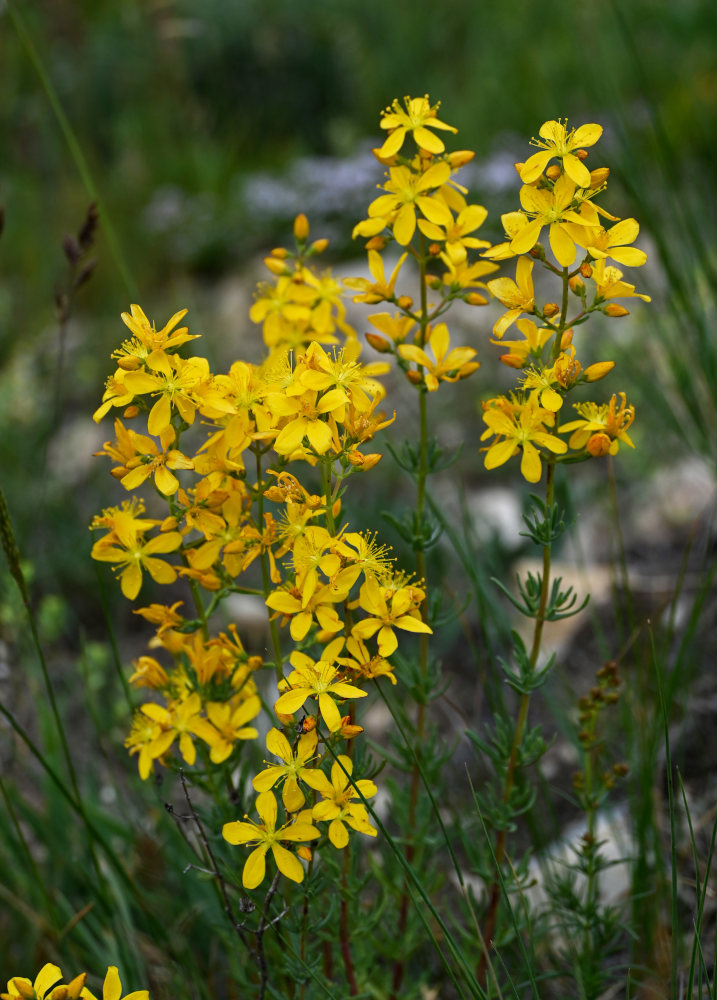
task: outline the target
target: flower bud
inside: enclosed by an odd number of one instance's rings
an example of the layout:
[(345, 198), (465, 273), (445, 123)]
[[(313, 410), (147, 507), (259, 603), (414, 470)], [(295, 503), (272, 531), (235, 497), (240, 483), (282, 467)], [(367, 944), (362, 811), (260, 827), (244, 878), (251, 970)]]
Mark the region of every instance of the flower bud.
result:
[(132, 419), (139, 414), (139, 408), (136, 404), (132, 404), (125, 408), (123, 415), (124, 419)]
[(479, 306), (488, 304), (488, 299), (479, 293), (475, 292), (472, 292), (464, 297), (464, 301), (468, 304), (474, 306)]
[(543, 310), (543, 315), (547, 318), (552, 318), (560, 312), (560, 308), (557, 303), (547, 303)]
[(590, 187), (591, 189), (600, 187), (607, 182), (610, 172), (610, 168), (606, 167), (593, 169), (590, 173)]
[(582, 149), (575, 150), (574, 153), (575, 156), (582, 161), (583, 161), (587, 158), (588, 154), (586, 150), (581, 148)]
[(346, 739), (351, 739), (363, 732), (363, 727), (351, 723), (350, 716), (347, 715), (342, 717), (339, 732), (342, 737)]
[(601, 457), (608, 454), (612, 443), (610, 438), (605, 432), (595, 432), (588, 440), (586, 447), (587, 452), (594, 457)]
[(307, 240), (309, 233), (309, 223), (305, 213), (301, 213), (295, 218), (293, 228), (294, 236), (298, 243), (302, 243)]
[(541, 243), (536, 243), (534, 247), (529, 251), (529, 255), (535, 259), (543, 261), (545, 260), (545, 252), (544, 248)]
[(174, 516), (169, 516), (163, 520), (160, 526), (160, 532), (173, 531), (177, 529), (178, 525), (178, 519)]
[(561, 350), (563, 351), (567, 349), (572, 343), (573, 337), (573, 332), (572, 328), (567, 328), (569, 329), (565, 330), (561, 338)]
[(247, 665), (250, 671), (257, 671), (263, 667), (263, 660), (261, 656), (253, 655), (248, 658)]
[(364, 471), (368, 471), (377, 465), (383, 456), (379, 453), (371, 453), (363, 456), (363, 463), (362, 467)]
[(370, 332), (366, 332), (365, 337), (370, 346), (380, 353), (391, 353), (391, 344), (383, 337), (377, 334)]
[(452, 169), (457, 170), (473, 160), (476, 155), (474, 151), (466, 150), (464, 151), (456, 151), (449, 153), (446, 158)]
[(308, 251), (312, 254), (319, 254), (325, 251), (329, 244), (329, 240), (326, 238), (321, 238), (313, 241)]
[(584, 377), (586, 381), (591, 382), (597, 381), (605, 377), (615, 366), (615, 362), (611, 361), (590, 364), (584, 371)]
[(428, 251), (430, 255), (434, 257), (438, 257), (441, 252), (441, 245), (435, 242), (432, 242), (428, 247)]
[(545, 171), (545, 175), (550, 181), (555, 181), (562, 175), (562, 171), (560, 167), (556, 164), (551, 164)]
[(516, 369), (521, 369), (525, 363), (521, 356), (513, 354), (505, 354), (499, 357), (499, 361), (509, 367)]
[(110, 475), (114, 478), (120, 480), (126, 476), (130, 470), (123, 466), (118, 466), (110, 469)]
[(285, 259), (289, 256), (289, 252), (286, 248), (280, 247), (272, 249), (271, 256), (281, 260)]
[(413, 301), (411, 297), (407, 295), (402, 295), (397, 299), (397, 303), (398, 307), (402, 310), (407, 311), (411, 309), (413, 305)]
[[(317, 720), (315, 716), (309, 715), (304, 718), (302, 722), (302, 730), (305, 734), (316, 729), (317, 725)], [(321, 642), (326, 640), (327, 633), (323, 633), (325, 639), (321, 640), (318, 636), (322, 634), (321, 632), (317, 634), (317, 641)]]
[(431, 276), (427, 278), (426, 283), (427, 287), (435, 291), (439, 290), (442, 286), (441, 279), (436, 276)]
[(417, 385), (421, 385), (423, 382), (423, 377), (421, 373), (415, 370), (410, 370), (406, 372), (406, 377), (412, 384)]
[(623, 317), (629, 315), (629, 310), (622, 306), (616, 303), (609, 303), (603, 310), (604, 313), (609, 316), (615, 318)]
[(368, 240), (365, 246), (365, 250), (375, 250), (380, 252), (387, 246), (388, 242), (387, 236), (377, 235)]
[(585, 287), (583, 282), (580, 277), (576, 276), (569, 279), (569, 285), (571, 290), (577, 295), (582, 295)]
[(296, 854), (303, 860), (310, 862), (313, 856), (312, 851), (308, 846), (304, 844), (300, 844), (296, 849)]
[(593, 268), (589, 263), (585, 262), (586, 263), (581, 264), (579, 270), (580, 274), (585, 278), (591, 278), (593, 273)]
[(268, 270), (277, 276), (288, 273), (285, 263), (277, 258), (271, 256), (264, 259), (264, 263)]

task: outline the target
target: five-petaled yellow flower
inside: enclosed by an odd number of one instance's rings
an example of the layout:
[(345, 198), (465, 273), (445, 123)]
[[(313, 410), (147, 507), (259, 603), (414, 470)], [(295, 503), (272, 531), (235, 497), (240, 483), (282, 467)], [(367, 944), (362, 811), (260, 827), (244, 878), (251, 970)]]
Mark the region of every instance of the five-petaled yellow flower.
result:
[(246, 844), (257, 844), (243, 865), (242, 884), (247, 889), (254, 889), (264, 880), (266, 869), (266, 853), (271, 850), (279, 871), (294, 882), (303, 882), (304, 870), (297, 856), (283, 846), (283, 842), (303, 843), (320, 838), (320, 831), (309, 823), (298, 821), (277, 828), (277, 799), (270, 790), (258, 794), (255, 805), (262, 822), (258, 824), (251, 821), (236, 821), (223, 824), (222, 835), (231, 845)]

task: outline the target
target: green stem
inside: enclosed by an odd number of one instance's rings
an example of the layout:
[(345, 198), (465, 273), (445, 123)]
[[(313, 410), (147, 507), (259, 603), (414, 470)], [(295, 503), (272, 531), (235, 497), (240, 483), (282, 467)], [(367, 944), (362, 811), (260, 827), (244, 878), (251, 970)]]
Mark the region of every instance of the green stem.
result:
[[(264, 501), (262, 475), (262, 452), (258, 445), (255, 449), (257, 483), (256, 487), (257, 499), (257, 529), (261, 535), (264, 530)], [(275, 672), (278, 683), (284, 679), (283, 670), (283, 657), (278, 627), (276, 620), (270, 612), (269, 617), (269, 626), (273, 651)], [(272, 590), (268, 554), (262, 542), (260, 560), (262, 577), (263, 595), (266, 601)]]

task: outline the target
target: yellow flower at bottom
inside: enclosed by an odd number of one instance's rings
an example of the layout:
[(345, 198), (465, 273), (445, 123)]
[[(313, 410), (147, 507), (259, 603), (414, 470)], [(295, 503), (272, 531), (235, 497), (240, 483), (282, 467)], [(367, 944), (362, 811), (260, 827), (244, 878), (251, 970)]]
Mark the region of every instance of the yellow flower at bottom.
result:
[(282, 842), (305, 842), (320, 838), (320, 831), (309, 823), (300, 821), (277, 828), (277, 799), (270, 790), (257, 795), (256, 808), (263, 822), (259, 824), (252, 822), (234, 821), (223, 825), (222, 836), (232, 845), (257, 843), (257, 845), (245, 862), (242, 875), (242, 883), (245, 889), (254, 889), (263, 881), (266, 873), (265, 855), (270, 848), (280, 873), (296, 882), (303, 882), (304, 870), (298, 858), (283, 846)]

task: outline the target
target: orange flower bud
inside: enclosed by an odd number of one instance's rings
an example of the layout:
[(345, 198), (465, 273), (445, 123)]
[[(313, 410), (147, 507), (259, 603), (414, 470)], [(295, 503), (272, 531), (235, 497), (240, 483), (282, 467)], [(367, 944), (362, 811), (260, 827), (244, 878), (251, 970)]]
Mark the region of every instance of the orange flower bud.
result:
[(467, 150), (463, 151), (458, 151), (448, 154), (447, 158), (446, 158), (453, 170), (457, 170), (473, 160), (476, 155), (474, 151)]
[(479, 306), (488, 304), (488, 299), (479, 293), (475, 292), (471, 292), (464, 297), (464, 301), (468, 304), (474, 306)]
[(561, 350), (565, 350), (572, 343), (573, 337), (573, 332), (572, 328), (568, 328), (563, 334), (561, 340)]
[(342, 737), (346, 739), (351, 739), (363, 732), (363, 727), (352, 723), (350, 716), (347, 715), (341, 718), (341, 725), (339, 732)]
[(296, 850), (296, 854), (303, 860), (310, 862), (313, 855), (311, 849), (307, 845), (303, 844), (299, 844)]
[(110, 473), (113, 478), (120, 480), (126, 476), (130, 470), (123, 466), (119, 466), (111, 469)]
[(366, 332), (365, 337), (370, 346), (380, 353), (391, 353), (391, 344), (383, 337), (377, 334), (370, 332)]
[(581, 264), (579, 270), (580, 274), (585, 278), (591, 278), (593, 273), (593, 269), (589, 263), (585, 262), (586, 263)]
[[(315, 730), (317, 726), (317, 720), (315, 716), (306, 716), (302, 722), (302, 731), (305, 733)], [(318, 638), (319, 634), (318, 632), (317, 639), (320, 643), (322, 640)]]
[(347, 455), (348, 461), (355, 467), (362, 467), (364, 463), (364, 456), (360, 452), (356, 450), (351, 450)]
[(289, 255), (288, 249), (281, 247), (278, 248), (274, 248), (271, 252), (271, 256), (272, 256), (278, 259), (286, 259)]
[(387, 246), (388, 242), (387, 236), (377, 235), (367, 241), (365, 248), (367, 250), (375, 250), (380, 252)]
[(603, 432), (595, 432), (588, 440), (586, 447), (588, 453), (594, 457), (601, 457), (606, 455), (610, 452), (611, 442), (610, 436)]
[(604, 361), (606, 362), (595, 363), (588, 366), (584, 372), (584, 378), (589, 382), (593, 382), (601, 379), (607, 375), (615, 366), (615, 362), (611, 361)]
[(435, 276), (427, 277), (426, 283), (427, 287), (437, 291), (442, 287), (441, 279)]
[(172, 516), (169, 516), (163, 520), (160, 526), (160, 532), (173, 531), (177, 529), (178, 525), (178, 521), (176, 517)]
[(543, 310), (543, 315), (547, 318), (551, 318), (556, 315), (560, 312), (560, 308), (557, 303), (547, 303)]
[(536, 243), (534, 247), (529, 251), (529, 255), (535, 259), (540, 260), (545, 260), (545, 252), (544, 248), (540, 243)]
[(431, 256), (438, 257), (441, 252), (441, 248), (440, 244), (433, 242), (428, 246), (428, 251)]
[(261, 656), (253, 655), (248, 658), (247, 665), (250, 671), (256, 671), (262, 668), (263, 664), (263, 660)]
[(371, 453), (363, 456), (363, 463), (362, 467), (364, 471), (368, 471), (377, 465), (383, 456), (379, 453)]
[(593, 169), (590, 173), (590, 189), (601, 187), (608, 179), (610, 172), (610, 168), (606, 167)]
[(313, 241), (308, 251), (313, 254), (317, 254), (321, 253), (325, 251), (329, 244), (329, 240), (326, 238), (321, 238)]
[(423, 377), (421, 373), (415, 370), (411, 370), (406, 372), (406, 377), (412, 384), (417, 385), (421, 385), (423, 382)]
[(139, 412), (139, 408), (134, 404), (130, 404), (124, 411), (122, 416), (126, 419), (131, 419), (137, 416)]
[(574, 155), (582, 161), (583, 161), (587, 158), (588, 154), (586, 150), (581, 148), (574, 151)]
[(505, 354), (499, 357), (499, 361), (509, 367), (516, 369), (521, 369), (524, 364), (524, 360), (519, 355), (511, 354)]
[(609, 303), (603, 310), (606, 315), (615, 318), (623, 317), (629, 315), (629, 310), (622, 306), (616, 303)]
[(562, 175), (562, 171), (560, 167), (556, 164), (551, 164), (545, 171), (545, 175), (550, 181), (555, 181)]
[(275, 275), (279, 276), (285, 273), (288, 273), (285, 263), (277, 258), (271, 256), (264, 259), (264, 263), (268, 270)]
[(413, 301), (411, 297), (407, 295), (401, 295), (397, 300), (397, 304), (399, 308), (405, 311), (410, 310), (413, 304)]
[(582, 280), (577, 276), (573, 276), (569, 281), (569, 285), (571, 289), (575, 294), (580, 295), (583, 291), (585, 286)]
[(301, 244), (307, 240), (309, 233), (309, 223), (305, 213), (300, 213), (295, 219), (293, 228), (295, 239)]

